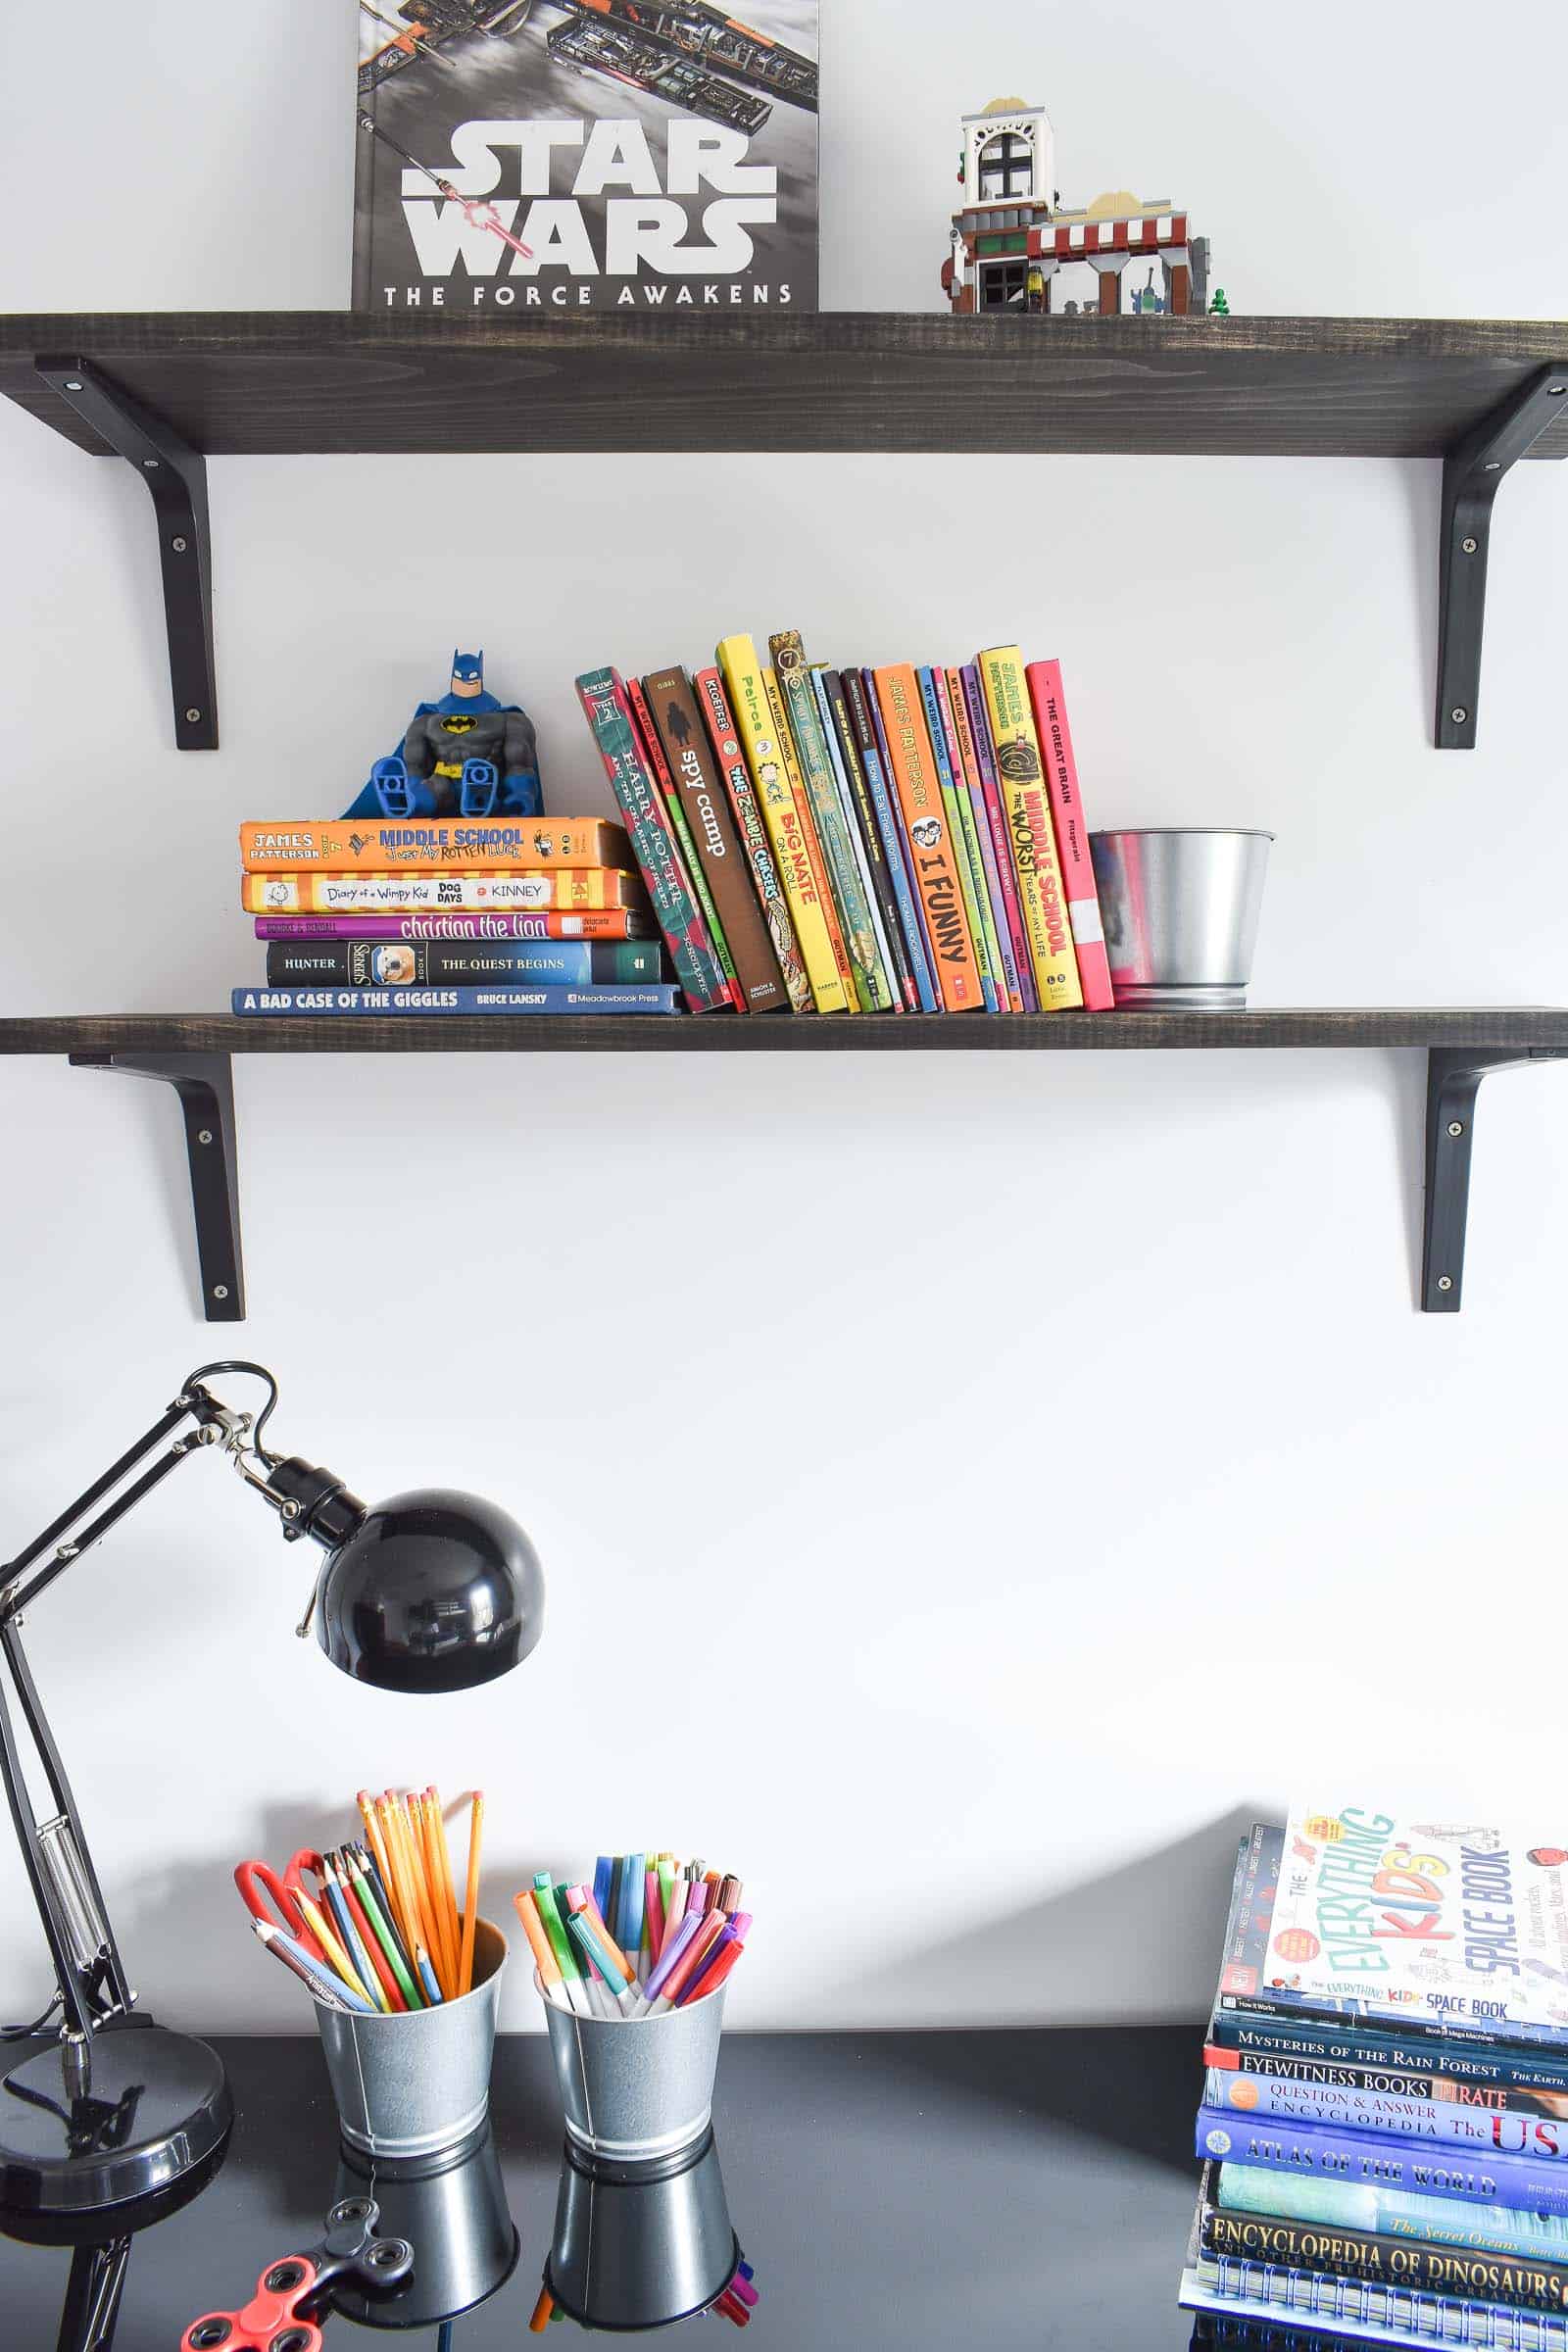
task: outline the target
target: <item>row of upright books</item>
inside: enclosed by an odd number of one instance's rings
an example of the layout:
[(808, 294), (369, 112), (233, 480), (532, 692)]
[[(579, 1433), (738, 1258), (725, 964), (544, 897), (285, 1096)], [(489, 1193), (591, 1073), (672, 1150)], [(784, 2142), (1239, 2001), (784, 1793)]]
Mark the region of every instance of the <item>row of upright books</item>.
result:
[(356, 1016), (409, 1013), (671, 1013), (680, 1002), (625, 829), (601, 819), (442, 816), (425, 819), (256, 822), (241, 826), (242, 902), (267, 949), (265, 983), (232, 991), (232, 1009), (242, 1015)]
[(1405, 1819), (1393, 1809), (1296, 1807), (1285, 1828), (1257, 1825), (1240, 1847), (1216, 2000), (1209, 2023), (1196, 2150), (1205, 2163), (1180, 2300), (1198, 2313), (1195, 2344), (1259, 2348), (1281, 2328), (1403, 2345), (1455, 2344), (1514, 2352), (1568, 2352), (1568, 1846), (1477, 1823)]
[(1058, 663), (1025, 662), (1018, 647), (992, 648), (964, 666), (840, 668), (808, 663), (798, 631), (770, 636), (768, 663), (745, 634), (720, 642), (714, 664), (691, 676), (678, 665), (629, 680), (608, 666), (577, 677), (577, 692), (612, 788), (689, 1009), (835, 1014), (967, 1012), (1001, 1015), (1112, 1005), (1111, 983)]

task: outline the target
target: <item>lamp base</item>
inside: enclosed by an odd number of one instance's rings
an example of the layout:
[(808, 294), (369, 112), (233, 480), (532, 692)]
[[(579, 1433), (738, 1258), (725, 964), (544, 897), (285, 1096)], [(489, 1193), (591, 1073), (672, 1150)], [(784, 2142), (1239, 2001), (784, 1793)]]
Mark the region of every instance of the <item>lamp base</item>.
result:
[(223, 2147), (232, 2123), (232, 2101), (220, 2059), (206, 2043), (137, 2020), (95, 2034), (85, 2054), (84, 2081), (73, 2082), (74, 2056), (58, 2038), (35, 2042), (0, 2075), (0, 2210), (40, 2220), (59, 2220), (120, 2206), (163, 2192)]

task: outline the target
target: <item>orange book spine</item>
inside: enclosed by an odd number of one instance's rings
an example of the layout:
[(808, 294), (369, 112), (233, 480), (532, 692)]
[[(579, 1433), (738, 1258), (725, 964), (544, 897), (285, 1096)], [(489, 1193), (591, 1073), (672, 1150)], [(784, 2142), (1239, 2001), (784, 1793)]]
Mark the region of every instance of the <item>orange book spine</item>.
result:
[(957, 859), (964, 852), (951, 839), (939, 780), (927, 734), (919, 688), (911, 664), (894, 664), (875, 669), (872, 674), (885, 725), (900, 807), (910, 849), (914, 876), (928, 927), (945, 1008), (952, 1011), (983, 1010), (983, 996), (964, 909)]
[(646, 896), (638, 876), (597, 868), (584, 870), (496, 872), (309, 872), (289, 874), (246, 874), (242, 879), (242, 906), (257, 914), (351, 914), (427, 911), (545, 911), (646, 906)]
[(242, 823), (239, 833), (242, 863), (249, 873), (354, 872), (612, 868), (628, 871), (635, 865), (624, 827), (605, 819), (491, 817), (356, 821), (268, 820)]
[(773, 668), (762, 668), (763, 687), (789, 786), (793, 795), (801, 836), (811, 868), (814, 885), (827, 929), (838, 974), (845, 992), (845, 1009), (853, 1014), (859, 1008), (854, 975), (803, 777), (796, 757), (783, 698)]

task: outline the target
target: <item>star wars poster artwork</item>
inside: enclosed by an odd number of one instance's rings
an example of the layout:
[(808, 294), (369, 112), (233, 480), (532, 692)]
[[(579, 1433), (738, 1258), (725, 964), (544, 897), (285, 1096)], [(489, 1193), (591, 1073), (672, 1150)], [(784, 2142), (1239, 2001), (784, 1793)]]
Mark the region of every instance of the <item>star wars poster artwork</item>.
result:
[(360, 54), (357, 99), (353, 302), (362, 311), (511, 318), (590, 309), (687, 316), (817, 308), (818, 0), (756, 0), (744, 20), (703, 0), (358, 0)]

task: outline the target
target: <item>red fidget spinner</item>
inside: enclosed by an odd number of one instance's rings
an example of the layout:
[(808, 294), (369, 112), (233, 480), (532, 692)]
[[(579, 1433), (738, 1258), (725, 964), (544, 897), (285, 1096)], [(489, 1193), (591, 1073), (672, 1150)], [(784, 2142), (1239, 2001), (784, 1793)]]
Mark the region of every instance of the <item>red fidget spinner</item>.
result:
[(372, 2199), (362, 2197), (342, 2201), (328, 2213), (324, 2240), (308, 2253), (289, 2254), (272, 2263), (259, 2279), (254, 2299), (241, 2310), (210, 2313), (193, 2322), (182, 2336), (180, 2352), (321, 2352), (322, 2336), (318, 2323), (333, 2284), (347, 2276), (368, 2287), (389, 2289), (405, 2282), (414, 2268), (414, 2250), (407, 2240), (374, 2236), (379, 2208)]

